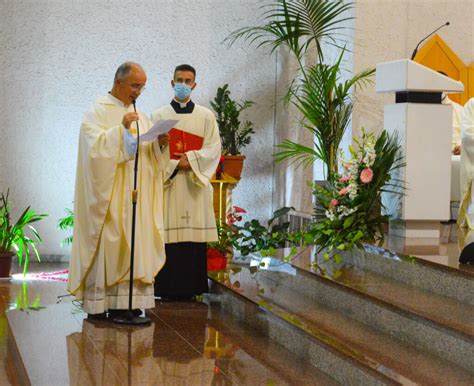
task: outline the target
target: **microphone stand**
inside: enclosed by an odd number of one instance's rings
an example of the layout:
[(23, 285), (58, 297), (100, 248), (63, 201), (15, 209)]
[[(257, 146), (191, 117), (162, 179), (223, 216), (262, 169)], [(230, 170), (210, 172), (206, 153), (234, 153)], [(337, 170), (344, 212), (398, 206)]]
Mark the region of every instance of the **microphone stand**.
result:
[[(136, 208), (138, 195), (137, 184), (137, 180), (139, 156), (139, 137), (140, 133), (138, 120), (136, 121), (137, 131), (137, 145), (134, 166), (134, 187), (132, 193), (132, 222), (131, 245), (130, 267), (129, 290), (129, 303), (127, 312), (114, 318), (113, 321), (118, 324), (131, 325), (147, 325), (151, 323), (150, 317), (142, 316), (134, 316), (132, 308), (133, 286), (134, 266), (135, 229), (136, 227)], [(134, 100), (133, 103), (134, 110), (136, 113), (136, 105)]]

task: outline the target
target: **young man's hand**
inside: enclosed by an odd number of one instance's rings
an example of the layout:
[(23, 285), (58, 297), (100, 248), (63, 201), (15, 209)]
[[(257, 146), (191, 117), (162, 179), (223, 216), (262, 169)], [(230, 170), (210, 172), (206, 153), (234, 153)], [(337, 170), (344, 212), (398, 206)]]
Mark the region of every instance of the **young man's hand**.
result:
[(174, 153), (175, 155), (180, 157), (180, 159), (177, 167), (181, 170), (191, 170), (191, 166), (188, 159), (186, 154), (184, 153)]

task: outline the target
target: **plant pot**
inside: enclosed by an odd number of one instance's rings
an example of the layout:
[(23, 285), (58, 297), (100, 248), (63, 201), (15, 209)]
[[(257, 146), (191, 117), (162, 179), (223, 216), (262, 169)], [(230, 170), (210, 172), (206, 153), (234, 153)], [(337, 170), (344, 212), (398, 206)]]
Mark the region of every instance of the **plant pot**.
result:
[(11, 273), (12, 261), (14, 255), (15, 257), (15, 253), (11, 252), (7, 252), (5, 253), (0, 253), (0, 278), (7, 278), (11, 277)]
[(234, 178), (240, 180), (242, 171), (243, 167), (243, 163), (246, 157), (241, 155), (239, 156), (235, 156), (225, 155), (224, 158), (224, 173)]
[(227, 265), (227, 258), (223, 253), (218, 250), (214, 248), (208, 248), (207, 253), (207, 270), (210, 271), (216, 271), (225, 270)]

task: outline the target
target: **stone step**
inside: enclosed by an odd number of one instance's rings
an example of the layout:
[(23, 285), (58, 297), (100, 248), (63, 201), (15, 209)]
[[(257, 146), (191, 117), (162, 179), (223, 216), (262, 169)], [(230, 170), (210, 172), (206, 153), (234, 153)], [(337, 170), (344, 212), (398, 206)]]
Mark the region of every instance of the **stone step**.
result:
[[(317, 277), (285, 263), (272, 261), (268, 269), (247, 266), (231, 267), (225, 272), (211, 273), (213, 294), (218, 294), (224, 307), (245, 322), (255, 327), (278, 342), (298, 356), (308, 361), (322, 371), (334, 377), (338, 381), (345, 384), (468, 384), (474, 382), (473, 374), (457, 364), (446, 361), (412, 342), (402, 341), (389, 332), (381, 331), (359, 320), (345, 310), (346, 306), (354, 300), (354, 295), (334, 288), (334, 282), (322, 282)], [(387, 319), (387, 315), (374, 312), (383, 324)], [(360, 314), (374, 311), (366, 306), (360, 308)], [(322, 287), (317, 290), (308, 283), (312, 281)], [(404, 330), (404, 320), (400, 319), (399, 329)], [(356, 308), (361, 306), (356, 301)]]
[[(332, 261), (315, 263), (304, 257), (300, 256), (291, 262), (293, 266), (312, 274), (324, 281), (328, 280), (335, 284), (372, 299), (375, 302), (379, 301), (384, 304), (396, 306), (396, 308), (424, 319), (435, 322), (457, 333), (466, 335), (470, 339), (474, 339), (474, 307), (470, 304), (451, 297), (440, 294), (441, 291), (434, 292), (411, 285), (365, 268), (345, 262), (341, 264), (337, 264)], [(445, 279), (449, 279), (450, 273), (444, 272)], [(305, 290), (304, 285), (300, 290)]]
[[(331, 261), (324, 263), (314, 261), (311, 254), (302, 254), (292, 261), (292, 266), (300, 275), (272, 274), (275, 280), (282, 281), (291, 288), (312, 298), (317, 301), (342, 312), (370, 326), (392, 335), (403, 341), (418, 345), (420, 347), (469, 370), (474, 368), (474, 307), (470, 304), (392, 279), (377, 273), (344, 262), (337, 264)], [(269, 258), (255, 257), (254, 264), (268, 264)], [(444, 282), (449, 281), (451, 273), (442, 271)], [(274, 267), (280, 265), (285, 266), (284, 262), (271, 260)], [(384, 259), (379, 256), (380, 265), (384, 265)], [(267, 270), (262, 270), (262, 275), (266, 275)]]
[(412, 286), (455, 299), (468, 304), (474, 305), (474, 271), (462, 268), (456, 268), (422, 259), (415, 256), (392, 252), (386, 249), (371, 245), (366, 244), (362, 250), (355, 250), (343, 255), (345, 261), (349, 264), (393, 279)]

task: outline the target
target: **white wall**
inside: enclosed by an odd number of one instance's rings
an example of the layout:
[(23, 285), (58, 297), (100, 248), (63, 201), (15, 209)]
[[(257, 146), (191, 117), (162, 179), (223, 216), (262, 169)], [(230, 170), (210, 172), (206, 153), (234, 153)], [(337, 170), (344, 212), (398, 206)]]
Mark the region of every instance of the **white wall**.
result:
[[(451, 24), (438, 32), (442, 38), (467, 65), (474, 63), (474, 0), (356, 0), (356, 24), (354, 48), (354, 72), (372, 67), (381, 62), (403, 58), (410, 58), (412, 53), (418, 42), (436, 28), (449, 20)], [(353, 115), (353, 129), (355, 136), (363, 125), (368, 130), (381, 131), (383, 124), (383, 105), (394, 101), (394, 95), (383, 95), (375, 93), (375, 85), (356, 93), (358, 102)]]
[(248, 210), (252, 217), (268, 218), (271, 210), (275, 66), (276, 58), (241, 41), (230, 49), (221, 43), (230, 32), (238, 28), (256, 23), (260, 2), (255, 0), (200, 0), (108, 1), (0, 0), (0, 77), (1, 82), (0, 105), (0, 192), (10, 188), (16, 212), (30, 204), (39, 212), (48, 213), (50, 218), (37, 226), (45, 241), (40, 251), (47, 254), (68, 253), (58, 246), (64, 234), (55, 229), (57, 219), (63, 215), (63, 208), (72, 206), (79, 125), (83, 114), (97, 96), (110, 90), (116, 66), (128, 59), (142, 64), (148, 74), (147, 89), (138, 102), (139, 109), (149, 112), (172, 99), (172, 91), (169, 85), (175, 65), (185, 62), (196, 66), (198, 87), (192, 98), (207, 107), (218, 86), (229, 82), (233, 97), (253, 100), (259, 104), (244, 116), (253, 121), (257, 132), (251, 145), (244, 151), (247, 156), (243, 180), (236, 190), (234, 202)]

